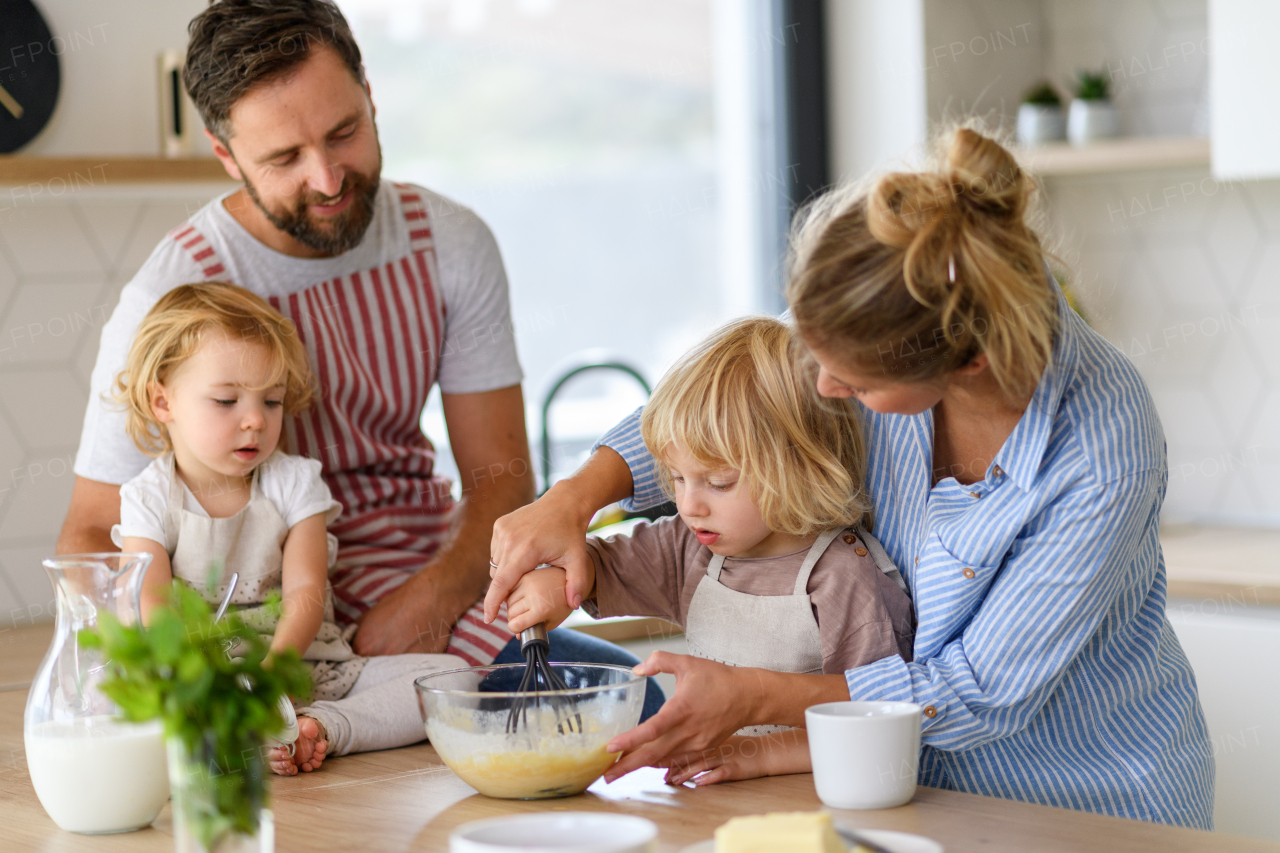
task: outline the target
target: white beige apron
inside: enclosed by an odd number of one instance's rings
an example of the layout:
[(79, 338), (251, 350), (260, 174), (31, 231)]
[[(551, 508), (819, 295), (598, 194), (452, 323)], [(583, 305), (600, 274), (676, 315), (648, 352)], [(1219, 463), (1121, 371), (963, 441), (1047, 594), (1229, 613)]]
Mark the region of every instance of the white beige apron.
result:
[[(740, 592), (723, 585), (719, 579), (725, 558), (714, 554), (696, 589), (685, 620), (685, 635), (692, 655), (734, 666), (763, 668), (778, 672), (815, 674), (823, 671), (823, 652), (820, 632), (807, 589), (813, 568), (835, 538), (845, 531), (841, 528), (822, 532), (810, 548), (797, 575), (792, 595), (763, 596)], [(853, 530), (867, 546), (878, 568), (905, 590), (905, 585), (898, 571), (877, 540), (859, 529)], [(739, 731), (738, 735), (758, 735), (785, 730), (783, 726), (750, 726)]]
[[(289, 530), (277, 507), (261, 492), (258, 467), (253, 473), (249, 502), (236, 515), (226, 518), (213, 518), (184, 509), (183, 486), (171, 457), (169, 497), (164, 521), (166, 538), (176, 544), (170, 557), (173, 577), (182, 579), (212, 602), (220, 602), (227, 589), (226, 579), (235, 571), (240, 577), (231, 601), (246, 623), (270, 640), (278, 623), (278, 616), (262, 604), (270, 593), (282, 589), (283, 546)], [(331, 588), (326, 582), (324, 617), (316, 638), (302, 656), (312, 666), (314, 683), (313, 699), (330, 701), (342, 698), (350, 690), (367, 659), (354, 654), (349, 642), (357, 626), (351, 624), (344, 633), (335, 623)], [(220, 556), (223, 562), (222, 577), (211, 578), (210, 573)]]

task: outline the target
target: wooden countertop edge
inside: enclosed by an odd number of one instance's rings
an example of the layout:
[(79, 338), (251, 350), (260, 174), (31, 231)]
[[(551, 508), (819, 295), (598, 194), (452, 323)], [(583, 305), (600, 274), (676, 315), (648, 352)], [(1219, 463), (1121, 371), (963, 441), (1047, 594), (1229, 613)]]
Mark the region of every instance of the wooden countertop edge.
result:
[(1250, 606), (1280, 606), (1280, 584), (1262, 583), (1220, 582), (1183, 580), (1170, 578), (1168, 582), (1168, 597), (1199, 600), (1203, 603), (1214, 602), (1217, 608), (1213, 612), (1223, 612)]

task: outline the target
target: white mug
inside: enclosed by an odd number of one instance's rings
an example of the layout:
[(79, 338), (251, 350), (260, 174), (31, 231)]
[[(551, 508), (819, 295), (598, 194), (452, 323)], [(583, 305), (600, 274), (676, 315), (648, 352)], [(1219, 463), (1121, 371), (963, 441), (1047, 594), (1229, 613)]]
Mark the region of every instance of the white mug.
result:
[(920, 705), (901, 702), (852, 702), (846, 701), (816, 705), (806, 709), (805, 716), (815, 784), (820, 800), (829, 807), (847, 809), (881, 809), (905, 804), (912, 799), (917, 782), (921, 732), (922, 709)]

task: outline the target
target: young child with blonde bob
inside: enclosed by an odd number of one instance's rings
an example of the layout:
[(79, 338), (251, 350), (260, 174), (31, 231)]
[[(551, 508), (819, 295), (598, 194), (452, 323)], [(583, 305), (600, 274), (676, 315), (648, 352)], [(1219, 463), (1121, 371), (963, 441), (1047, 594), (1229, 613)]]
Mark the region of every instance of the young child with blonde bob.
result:
[[(655, 616), (683, 626), (691, 654), (732, 665), (801, 673), (840, 673), (897, 654), (910, 661), (914, 624), (902, 577), (870, 532), (869, 500), (862, 486), (867, 454), (857, 413), (848, 400), (819, 398), (792, 329), (775, 319), (751, 317), (719, 329), (664, 376), (642, 416), (642, 435), (680, 514), (637, 526), (630, 535), (587, 539), (595, 587), (582, 606), (594, 616)], [(667, 782), (704, 785), (726, 780), (809, 771), (810, 761), (804, 731), (752, 726), (697, 763), (668, 768)], [(565, 571), (549, 567), (525, 574), (508, 598), (508, 624), (516, 632), (542, 621), (552, 627), (568, 616)]]
[[(280, 447), (283, 418), (308, 408), (316, 388), (305, 349), (292, 324), (257, 295), (228, 283), (213, 282), (178, 286), (161, 297), (141, 323), (115, 387), (117, 401), (126, 408), (128, 432), (139, 448), (156, 459), (122, 487), (120, 521), (111, 534), (122, 550), (153, 554), (143, 587), (144, 620), (172, 578), (182, 579), (215, 603), (223, 600), (233, 571), (239, 575), (231, 600), (249, 625), (270, 636), (272, 653), (291, 647), (312, 665), (315, 688), (312, 702), (299, 710), (298, 741), (271, 750), (271, 769), (286, 776), (318, 768), (328, 755), (388, 748), (420, 741), (425, 737), (412, 680), (428, 672), (467, 666), (458, 656), (413, 654), (366, 658), (355, 655), (349, 643), (354, 624), (344, 632), (335, 624), (328, 575), (336, 557), (337, 541), (325, 529), (342, 511), (321, 478), (321, 462), (287, 454)], [(263, 604), (273, 591), (283, 595), (279, 616)]]

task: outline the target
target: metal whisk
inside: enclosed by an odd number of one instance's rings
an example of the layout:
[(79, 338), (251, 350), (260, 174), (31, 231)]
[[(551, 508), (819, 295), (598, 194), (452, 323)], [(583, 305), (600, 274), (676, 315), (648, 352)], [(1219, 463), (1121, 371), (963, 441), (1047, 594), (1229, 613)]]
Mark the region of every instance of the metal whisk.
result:
[[(560, 696), (538, 696), (539, 691), (563, 691), (569, 689), (564, 681), (554, 670), (548, 661), (549, 645), (545, 624), (540, 623), (521, 632), (521, 650), (526, 662), (526, 667), (510, 711), (506, 729), (507, 734), (515, 733), (519, 725), (528, 726), (527, 713), (528, 703), (539, 705), (545, 699), (559, 712), (574, 704), (573, 700)], [(562, 734), (576, 732), (583, 733), (581, 716), (574, 711), (571, 721), (567, 713), (557, 721), (557, 729)]]

